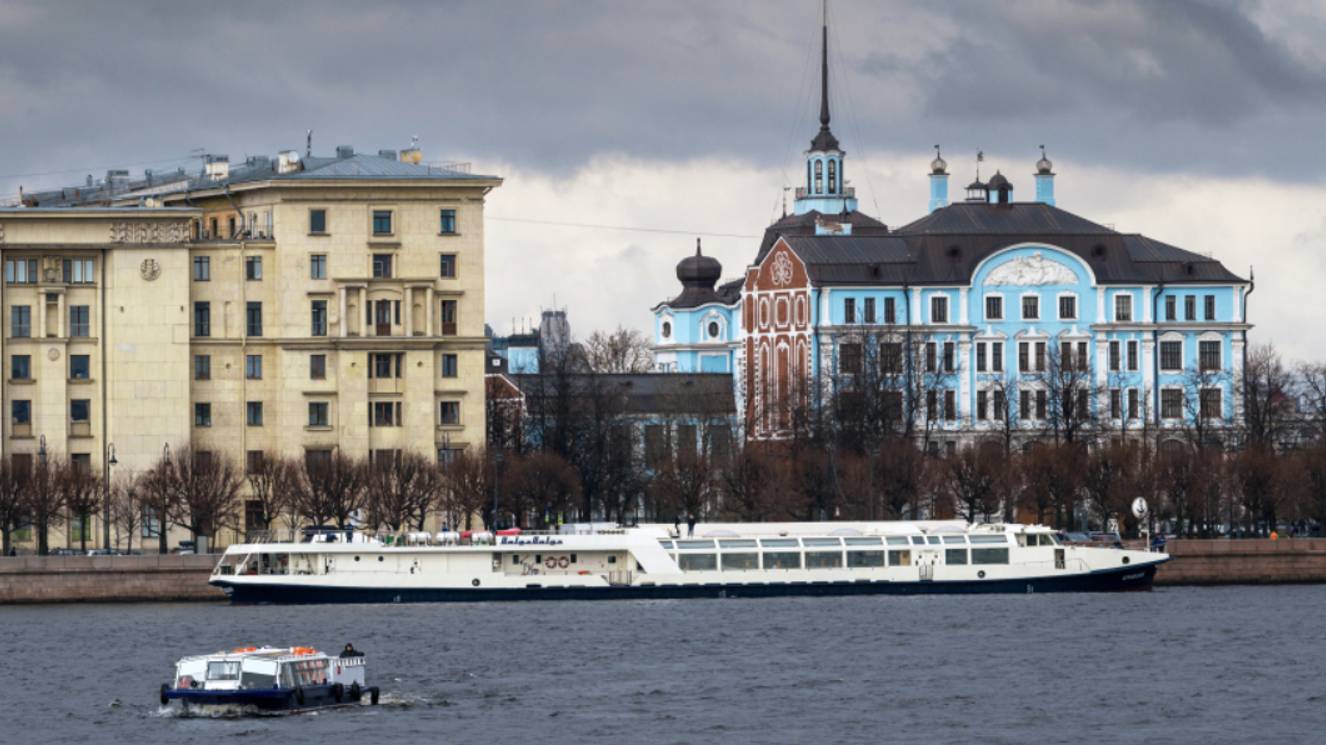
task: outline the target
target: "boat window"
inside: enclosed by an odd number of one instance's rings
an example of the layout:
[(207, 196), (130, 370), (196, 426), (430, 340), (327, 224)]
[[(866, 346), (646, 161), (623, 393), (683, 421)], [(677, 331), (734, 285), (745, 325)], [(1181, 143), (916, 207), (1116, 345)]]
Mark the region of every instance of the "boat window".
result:
[(842, 546), (841, 538), (833, 537), (830, 538), (806, 538), (802, 539), (803, 545), (809, 547)]
[(888, 550), (889, 558), (889, 564), (892, 566), (911, 566), (911, 554), (910, 550)]
[(973, 548), (971, 551), (971, 563), (975, 565), (1009, 564), (1009, 548)]
[(851, 546), (877, 546), (881, 544), (881, 538), (871, 536), (873, 537), (849, 537), (845, 539), (846, 545)]
[(1053, 546), (1060, 545), (1056, 537), (1052, 535), (1047, 534), (1042, 536), (1041, 545), (1049, 545)]
[(719, 539), (719, 546), (724, 549), (733, 548), (753, 548), (758, 545), (755, 539)]
[(763, 565), (765, 569), (801, 569), (801, 554), (798, 552), (765, 552), (763, 555)]
[(945, 551), (945, 563), (951, 565), (964, 565), (968, 563), (967, 558), (967, 550), (964, 548), (947, 548)]
[(853, 568), (876, 567), (881, 567), (885, 566), (885, 557), (883, 551), (847, 551), (847, 566)]
[(277, 663), (270, 660), (261, 660), (249, 659), (244, 661), (240, 679), (240, 689), (270, 689), (276, 686)]
[(712, 553), (706, 554), (681, 554), (679, 557), (679, 567), (684, 571), (713, 571), (717, 569), (717, 555)]
[(744, 571), (759, 570), (758, 553), (750, 553), (724, 553), (722, 556), (722, 571)]
[(222, 681), (235, 680), (239, 679), (240, 665), (239, 661), (209, 661), (207, 668), (207, 680), (211, 681), (215, 680)]
[(660, 539), (659, 544), (666, 550), (670, 550), (674, 548), (673, 540), (668, 540)]
[(713, 540), (681, 540), (676, 542), (677, 549), (713, 549), (715, 545)]
[(811, 551), (806, 553), (805, 561), (805, 565), (807, 569), (820, 568), (841, 568), (843, 565), (842, 553), (837, 551)]
[(943, 538), (943, 542), (947, 544), (966, 544), (966, 537), (963, 535), (945, 535)]
[(900, 536), (889, 536), (886, 540), (888, 545), (893, 546), (904, 546), (908, 545), (908, 541), (906, 537)]
[(910, 540), (913, 545), (925, 545), (925, 536), (910, 536)]
[(1003, 534), (989, 535), (991, 534), (975, 534), (970, 536), (971, 543), (976, 544), (1007, 544), (1007, 537)]
[(764, 547), (799, 547), (798, 539), (794, 538), (767, 538), (765, 539), (760, 539), (760, 545)]
[(316, 685), (324, 683), (327, 679), (327, 659), (318, 659), (316, 660), (301, 660), (288, 663), (295, 685)]

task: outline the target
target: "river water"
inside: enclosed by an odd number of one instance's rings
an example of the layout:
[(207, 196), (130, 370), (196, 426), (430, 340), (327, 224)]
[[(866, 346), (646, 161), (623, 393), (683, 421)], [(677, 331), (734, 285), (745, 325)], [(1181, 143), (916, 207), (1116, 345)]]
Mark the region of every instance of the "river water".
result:
[[(88, 605), (0, 608), (0, 743), (511, 743), (1019, 743), (1320, 743), (1326, 740), (1326, 586), (1303, 587), (1169, 588), (1135, 594), (816, 598), (370, 606), (235, 607), (212, 604)], [(157, 705), (157, 690), (179, 656), (253, 643), (338, 648), (349, 640), (368, 654), (370, 682), (384, 689), (383, 706), (282, 717), (203, 719), (166, 716)]]

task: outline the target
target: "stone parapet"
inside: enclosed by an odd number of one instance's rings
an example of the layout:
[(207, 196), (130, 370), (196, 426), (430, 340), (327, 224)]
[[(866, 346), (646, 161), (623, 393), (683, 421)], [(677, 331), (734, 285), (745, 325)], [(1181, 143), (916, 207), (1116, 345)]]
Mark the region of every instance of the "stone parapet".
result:
[(0, 558), (0, 604), (76, 602), (131, 602), (199, 600), (225, 600), (225, 593), (206, 582), (218, 558), (213, 555), (144, 555), (140, 556), (32, 556)]
[(1219, 539), (1190, 539), (1170, 541), (1167, 547), (1172, 559), (1160, 568), (1155, 580), (1156, 585), (1290, 584), (1297, 583), (1326, 583), (1326, 538), (1285, 538), (1280, 540), (1260, 539), (1237, 540)]

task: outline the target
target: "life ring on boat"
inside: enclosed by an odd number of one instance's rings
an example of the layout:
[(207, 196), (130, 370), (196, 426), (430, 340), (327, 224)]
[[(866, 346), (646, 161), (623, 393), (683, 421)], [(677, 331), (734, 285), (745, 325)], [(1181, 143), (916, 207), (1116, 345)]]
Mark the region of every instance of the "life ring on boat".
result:
[(557, 560), (555, 557), (549, 556), (544, 562), (545, 567), (549, 569), (554, 569), (557, 565)]
[(294, 690), (293, 696), (296, 702), (302, 707), (305, 703), (305, 694), (302, 686), (297, 686)]
[(159, 700), (161, 705), (165, 706), (169, 705), (169, 699), (167, 693), (169, 689), (169, 684), (163, 683), (160, 688)]
[(342, 703), (345, 693), (343, 684), (339, 683), (334, 683), (331, 688), (331, 694), (336, 703)]
[(472, 586), (477, 587), (481, 586), (480, 585), (480, 579), (476, 578), (472, 580)]
[(557, 563), (558, 567), (562, 569), (566, 569), (569, 565), (569, 560), (567, 556), (563, 556), (557, 559)]

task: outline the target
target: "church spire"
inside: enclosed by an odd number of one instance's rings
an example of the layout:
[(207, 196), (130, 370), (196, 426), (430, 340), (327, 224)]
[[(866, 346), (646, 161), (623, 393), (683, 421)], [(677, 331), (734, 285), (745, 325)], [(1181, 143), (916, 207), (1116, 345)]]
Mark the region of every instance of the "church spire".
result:
[(822, 26), (821, 92), (820, 129), (816, 137), (812, 140), (811, 151), (834, 151), (839, 150), (839, 143), (830, 129), (829, 88), (827, 38), (827, 0), (824, 0)]

